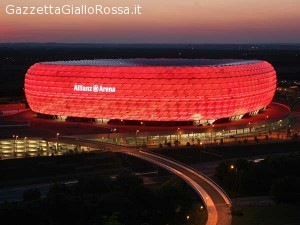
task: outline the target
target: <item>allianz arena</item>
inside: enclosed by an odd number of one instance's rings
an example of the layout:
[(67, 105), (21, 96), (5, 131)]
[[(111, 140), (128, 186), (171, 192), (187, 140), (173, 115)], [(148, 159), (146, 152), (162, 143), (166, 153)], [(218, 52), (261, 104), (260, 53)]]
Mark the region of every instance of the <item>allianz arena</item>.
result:
[(28, 71), (25, 78), (25, 93), (29, 106), (34, 112), (48, 115), (115, 120), (160, 121), (214, 121), (219, 119), (226, 118), (233, 120), (239, 119), (246, 115), (252, 115), (258, 113), (269, 105), (274, 95), (276, 87), (276, 73), (272, 65), (265, 61), (253, 60), (226, 60), (194, 59), (102, 59), (97, 60), (63, 61), (38, 63), (32, 66)]

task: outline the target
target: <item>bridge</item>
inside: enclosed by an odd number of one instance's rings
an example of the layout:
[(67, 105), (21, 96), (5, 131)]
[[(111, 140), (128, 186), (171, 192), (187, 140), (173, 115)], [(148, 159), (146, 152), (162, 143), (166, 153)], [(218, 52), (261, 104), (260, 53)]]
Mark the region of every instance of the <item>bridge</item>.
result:
[(84, 146), (95, 148), (102, 150), (109, 151), (119, 152), (133, 156), (147, 161), (166, 169), (171, 172), (175, 174), (185, 180), (196, 192), (202, 199), (208, 213), (208, 219), (206, 225), (231, 225), (232, 216), (230, 212), (231, 202), (230, 198), (227, 195), (222, 188), (217, 185), (214, 181), (202, 174), (196, 170), (184, 164), (174, 160), (161, 155), (146, 151), (146, 150), (121, 146), (103, 142), (96, 140), (81, 139), (69, 137), (60, 137), (59, 142)]

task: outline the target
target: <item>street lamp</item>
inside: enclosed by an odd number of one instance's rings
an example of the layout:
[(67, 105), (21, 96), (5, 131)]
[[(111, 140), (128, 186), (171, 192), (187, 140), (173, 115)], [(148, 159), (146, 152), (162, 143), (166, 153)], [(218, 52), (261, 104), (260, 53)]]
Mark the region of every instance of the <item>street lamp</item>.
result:
[(182, 132), (179, 132), (179, 137), (178, 141), (181, 142), (181, 136)]
[(238, 188), (238, 170), (237, 166), (236, 166), (232, 164), (231, 163), (230, 168), (231, 170), (235, 170), (235, 174), (236, 184), (237, 182), (236, 186), (236, 190), (238, 190), (237, 186)]
[(58, 151), (58, 141), (60, 133), (56, 133), (57, 142), (56, 143), (56, 151)]
[(220, 144), (221, 143), (225, 142), (226, 138), (225, 130), (223, 129), (221, 134), (222, 136), (223, 141), (220, 140)]
[[(231, 163), (230, 168), (231, 170), (235, 170), (235, 174), (236, 186), (236, 192), (238, 189), (238, 179), (237, 168), (238, 170), (237, 166), (236, 166), (232, 164)], [(234, 206), (236, 206), (236, 199), (234, 202)]]
[(27, 153), (27, 137), (24, 137), (24, 144), (25, 152), (25, 156)]
[(269, 116), (266, 116), (265, 119), (265, 128), (266, 132), (268, 130), (270, 130), (270, 126), (271, 125), (267, 126), (268, 122), (267, 121), (269, 118)]
[(177, 131), (177, 142), (179, 139), (178, 138), (178, 134), (180, 129), (178, 126)]
[(235, 173), (237, 177), (237, 167), (235, 165), (231, 164), (230, 167), (231, 170), (235, 170)]
[(211, 145), (213, 142), (213, 129), (214, 125), (213, 124), (210, 130), (211, 132), (210, 131), (211, 135), (210, 134), (211, 138), (210, 136), (211, 141)]
[(17, 143), (18, 135), (13, 135), (13, 138), (15, 138), (15, 145), (13, 151), (13, 158), (14, 158), (17, 151)]
[(194, 138), (195, 140), (194, 133), (194, 132), (192, 132), (192, 143), (194, 147), (194, 140), (195, 142)]
[(203, 143), (204, 142), (200, 142), (200, 145), (204, 147), (202, 148), (205, 149), (206, 145), (205, 147), (205, 142)]
[(18, 146), (17, 147), (18, 141), (17, 142), (18, 136), (18, 134), (16, 137), (16, 150), (15, 154), (17, 154), (18, 150), (17, 148)]
[(247, 137), (248, 136), (247, 140), (248, 139), (251, 137), (251, 122), (248, 123), (249, 127), (248, 125), (249, 129)]
[[(115, 133), (117, 129), (115, 128), (110, 130), (111, 133)], [(112, 136), (112, 143), (113, 143), (115, 139), (113, 135)], [(108, 140), (110, 137), (109, 136), (109, 132), (108, 135)]]
[(15, 135), (12, 135), (12, 136), (14, 139), (14, 143), (12, 151), (12, 159), (14, 157), (16, 145)]
[(138, 147), (137, 142), (137, 138), (139, 131), (140, 130), (136, 130), (135, 143), (136, 141), (136, 149)]

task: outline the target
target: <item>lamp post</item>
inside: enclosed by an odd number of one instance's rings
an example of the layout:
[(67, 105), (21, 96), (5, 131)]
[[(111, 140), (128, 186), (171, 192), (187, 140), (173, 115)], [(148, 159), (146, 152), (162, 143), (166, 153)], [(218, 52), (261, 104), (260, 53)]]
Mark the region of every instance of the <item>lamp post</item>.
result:
[(215, 128), (214, 130), (215, 125), (213, 123), (212, 128), (212, 138), (214, 134), (214, 141), (215, 143), (217, 139), (216, 134), (217, 134)]
[(238, 183), (238, 179), (237, 170), (237, 166), (236, 166), (232, 164), (230, 165), (230, 169), (235, 171), (235, 178), (237, 183)]
[[(235, 172), (236, 187), (237, 188), (235, 188), (237, 192), (238, 190), (238, 181), (239, 183), (238, 178), (238, 170), (237, 166), (236, 166), (233, 164), (230, 165), (230, 170), (234, 170)], [(236, 206), (236, 201), (234, 201), (234, 206)]]
[(204, 142), (200, 142), (200, 146), (204, 146), (202, 148), (205, 150), (206, 147), (205, 142), (204, 140)]
[(56, 150), (58, 153), (58, 142), (60, 133), (57, 133), (56, 136), (57, 141), (56, 144)]
[(281, 131), (282, 127), (282, 120), (279, 120), (279, 128), (277, 129), (278, 133), (278, 139), (280, 139), (280, 135), (279, 131)]
[(25, 156), (27, 155), (27, 137), (24, 137), (24, 144)]
[[(201, 147), (199, 151), (200, 157), (200, 162), (202, 162), (202, 150), (203, 146), (202, 148), (203, 144), (201, 141), (200, 144)], [(204, 150), (205, 148), (205, 143), (204, 145)]]
[(14, 137), (13, 145), (12, 154), (12, 158), (14, 158), (15, 149), (16, 147), (15, 148), (16, 143), (15, 139), (15, 135), (12, 135), (13, 139)]
[(235, 170), (235, 175), (237, 175), (237, 167), (232, 164), (231, 163), (230, 168), (231, 170)]
[[(174, 141), (174, 145), (177, 146), (179, 145), (179, 132), (180, 128), (178, 127), (176, 131), (176, 136), (177, 136), (175, 140)], [(170, 140), (171, 142), (171, 137)]]
[(251, 135), (251, 123), (249, 121), (248, 125), (249, 125), (248, 138), (249, 139)]
[(270, 125), (267, 126), (268, 122), (269, 116), (266, 116), (265, 119), (265, 131), (269, 133), (270, 131)]
[(137, 142), (137, 138), (138, 136), (139, 130), (136, 130), (135, 140), (136, 144), (136, 148), (138, 148)]
[(15, 142), (13, 150), (13, 159), (15, 157), (17, 150), (17, 143), (18, 135), (13, 135), (13, 138), (15, 138), (14, 142)]
[(192, 143), (194, 147), (195, 136), (194, 138), (194, 132), (192, 132)]
[(269, 117), (270, 116), (266, 116), (265, 119), (265, 125), (267, 128), (267, 121)]
[[(115, 133), (117, 129), (115, 127), (112, 131), (112, 133)], [(117, 141), (114, 135), (113, 136), (112, 142), (114, 142), (115, 139), (117, 143)]]
[(179, 143), (177, 144), (181, 143), (181, 136), (182, 132), (179, 132), (179, 140), (178, 138)]
[(18, 134), (16, 137), (16, 150), (15, 155), (17, 155), (18, 149), (18, 145), (17, 147), (18, 141)]

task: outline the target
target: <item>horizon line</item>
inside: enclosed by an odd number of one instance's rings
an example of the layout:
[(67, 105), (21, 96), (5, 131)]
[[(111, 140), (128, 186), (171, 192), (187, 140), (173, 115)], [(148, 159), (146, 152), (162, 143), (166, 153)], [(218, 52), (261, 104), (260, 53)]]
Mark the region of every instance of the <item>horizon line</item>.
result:
[(70, 45), (74, 44), (78, 44), (101, 45), (280, 45), (300, 45), (300, 42), (276, 42), (272, 43), (266, 42), (251, 42), (237, 43), (231, 42), (233, 43), (222, 43), (218, 42), (212, 43), (188, 43), (190, 42), (182, 43), (167, 43), (163, 42), (159, 43), (153, 43), (149, 42), (141, 43), (120, 43), (98, 42), (100, 43), (94, 42), (0, 42), (0, 45), (7, 44), (70, 44)]

